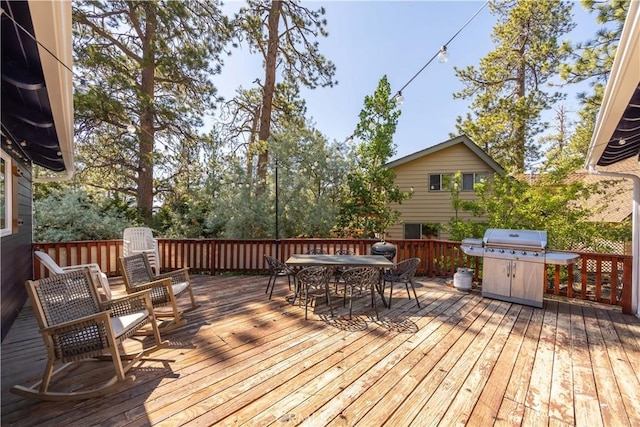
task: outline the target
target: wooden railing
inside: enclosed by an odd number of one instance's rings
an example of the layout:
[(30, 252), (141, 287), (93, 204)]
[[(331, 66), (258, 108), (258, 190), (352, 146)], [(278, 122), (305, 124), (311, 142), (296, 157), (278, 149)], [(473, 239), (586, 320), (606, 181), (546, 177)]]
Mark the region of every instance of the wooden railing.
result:
[[(263, 255), (270, 255), (285, 261), (292, 254), (303, 253), (312, 248), (323, 248), (328, 254), (340, 249), (348, 249), (357, 254), (369, 254), (375, 241), (370, 239), (284, 239), (277, 241), (269, 239), (234, 240), (228, 239), (158, 239), (161, 262), (161, 270), (166, 271), (188, 266), (193, 273), (208, 274), (232, 273), (237, 274), (265, 274), (268, 270)], [(632, 256), (590, 253), (583, 252), (578, 263), (568, 266), (548, 265), (544, 280), (545, 292), (549, 294), (592, 301), (621, 306), (623, 313), (631, 313)], [(422, 239), (418, 240), (389, 240), (397, 249), (396, 261), (418, 256), (422, 260), (417, 270), (417, 276), (452, 278), (458, 267), (473, 268), (474, 283), (481, 284), (482, 270), (482, 257), (467, 257), (460, 249), (460, 242)], [(64, 266), (96, 262), (108, 276), (119, 276), (117, 260), (123, 253), (123, 240), (101, 240), (34, 244), (34, 249), (48, 252), (60, 266)], [(35, 260), (35, 278), (45, 277), (47, 273), (39, 261)]]

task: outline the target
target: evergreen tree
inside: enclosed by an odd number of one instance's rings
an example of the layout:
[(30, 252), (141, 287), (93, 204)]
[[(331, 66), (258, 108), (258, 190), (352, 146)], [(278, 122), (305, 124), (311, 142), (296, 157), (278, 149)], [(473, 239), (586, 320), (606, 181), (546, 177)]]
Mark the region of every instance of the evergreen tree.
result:
[(630, 0), (617, 0), (605, 2), (597, 2), (593, 0), (582, 0), (582, 6), (596, 15), (595, 19), (601, 26), (592, 39), (565, 47), (569, 55), (567, 62), (560, 68), (561, 76), (568, 84), (573, 84), (588, 81), (591, 88), (591, 92), (582, 92), (578, 94), (578, 98), (583, 108), (578, 112), (579, 118), (576, 129), (569, 141), (567, 148), (568, 159), (573, 162), (576, 168), (582, 167), (594, 129), (596, 117), (601, 104), (606, 84), (613, 62), (624, 22), (629, 6)]
[(546, 125), (541, 121), (540, 114), (562, 99), (562, 94), (548, 91), (545, 85), (555, 76), (566, 53), (559, 39), (574, 27), (571, 17), (571, 4), (561, 0), (498, 0), (490, 2), (491, 11), (498, 17), (491, 36), (497, 48), (481, 59), (478, 69), (472, 66), (462, 70), (456, 68), (456, 73), (466, 87), (453, 97), (471, 100), (470, 109), (474, 112), (457, 118), (457, 132), (466, 134), (505, 168), (518, 172), (524, 171), (526, 161), (538, 159), (540, 147), (535, 137), (544, 130)]
[(261, 85), (261, 100), (257, 143), (259, 147), (255, 151), (259, 152), (257, 167), (258, 184), (255, 191), (259, 195), (265, 190), (269, 152), (268, 141), (270, 140), (273, 102), (278, 70), (288, 84), (301, 84), (310, 88), (321, 86), (332, 86), (335, 67), (333, 63), (320, 54), (317, 40), (319, 36), (327, 36), (325, 14), (325, 9), (311, 10), (296, 0), (290, 1), (268, 0), (247, 0), (248, 6), (241, 8), (236, 20), (239, 27), (239, 37), (248, 43), (252, 52), (257, 52), (263, 57), (264, 71), (264, 81)]
[(208, 145), (207, 139), (198, 134), (204, 114), (213, 108), (216, 92), (210, 77), (219, 71), (222, 63), (220, 55), (231, 35), (229, 23), (219, 10), (219, 2), (190, 0), (186, 1), (90, 1), (73, 3), (74, 36), (73, 41), (75, 67), (84, 77), (88, 90), (78, 91), (75, 96), (76, 131), (80, 175), (88, 184), (102, 189), (113, 190), (135, 197), (139, 211), (146, 223), (150, 222), (154, 200), (166, 189), (175, 186), (174, 177), (186, 174), (196, 175), (200, 172), (192, 167), (198, 160), (200, 150)]
[(354, 236), (381, 237), (386, 229), (397, 221), (400, 212), (390, 206), (390, 203), (400, 203), (411, 195), (403, 191), (394, 183), (395, 173), (385, 166), (388, 161), (396, 152), (393, 137), (401, 111), (396, 109), (397, 105), (395, 97), (390, 97), (390, 86), (385, 75), (380, 81), (373, 95), (364, 97), (364, 106), (359, 115), (360, 121), (353, 135), (362, 141), (356, 148), (356, 164), (347, 177), (347, 187), (338, 214), (335, 232), (340, 235)]

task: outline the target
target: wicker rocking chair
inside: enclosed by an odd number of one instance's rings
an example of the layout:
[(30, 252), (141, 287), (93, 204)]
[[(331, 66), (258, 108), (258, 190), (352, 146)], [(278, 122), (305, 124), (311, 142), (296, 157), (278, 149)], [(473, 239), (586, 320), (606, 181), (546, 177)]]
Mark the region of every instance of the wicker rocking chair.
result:
[[(100, 300), (89, 272), (85, 269), (65, 273), (34, 281), (27, 281), (26, 286), (47, 352), (47, 362), (42, 380), (30, 387), (16, 385), (11, 388), (11, 392), (26, 397), (52, 401), (88, 399), (104, 395), (122, 383), (135, 381), (135, 376), (126, 374), (138, 361), (164, 345), (156, 324), (148, 291), (104, 302)], [(53, 377), (78, 362), (105, 358), (112, 360), (115, 372), (113, 377), (95, 388), (78, 391), (51, 391), (50, 387)], [(143, 327), (150, 324), (153, 331), (154, 343), (133, 353), (122, 353), (120, 349), (122, 342), (134, 335)]]
[[(185, 325), (187, 321), (182, 315), (199, 307), (196, 303), (192, 289), (188, 272), (188, 268), (181, 269), (158, 275), (154, 275), (147, 254), (140, 253), (130, 256), (119, 258), (119, 265), (127, 293), (134, 293), (144, 289), (151, 289), (151, 298), (155, 314), (158, 319), (164, 321), (159, 330), (164, 333)], [(179, 309), (177, 298), (186, 293), (190, 294), (191, 306), (186, 309)]]

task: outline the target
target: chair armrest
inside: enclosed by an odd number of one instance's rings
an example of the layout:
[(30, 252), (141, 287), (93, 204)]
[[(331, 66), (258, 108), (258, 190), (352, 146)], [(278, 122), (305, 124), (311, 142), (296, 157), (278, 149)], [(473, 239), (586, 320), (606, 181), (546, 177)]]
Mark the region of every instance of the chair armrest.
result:
[(118, 316), (140, 312), (145, 310), (152, 311), (151, 294), (151, 290), (147, 289), (114, 299), (99, 303), (103, 310), (110, 310), (112, 316)]
[(82, 327), (83, 329), (88, 324), (104, 323), (110, 329), (110, 320), (111, 314), (109, 310), (96, 313), (91, 315), (85, 316), (69, 321), (57, 324), (57, 325), (44, 328), (40, 331), (50, 335), (58, 333), (66, 332), (73, 329)]
[(88, 263), (86, 264), (79, 264), (70, 266), (62, 267), (61, 266), (62, 270), (67, 271), (72, 271), (79, 270), (84, 268), (95, 269), (99, 271), (100, 271), (100, 266), (96, 263)]
[(127, 290), (130, 294), (134, 294), (140, 291), (149, 290), (151, 299), (154, 306), (157, 304), (165, 304), (174, 299), (174, 296), (171, 284), (171, 278), (164, 278), (159, 280), (156, 280), (135, 286), (133, 289), (129, 288)]
[(143, 290), (152, 289), (162, 287), (168, 287), (168, 289), (171, 289), (171, 278), (160, 278), (140, 285), (136, 285), (132, 293), (133, 294)]
[(177, 270), (175, 270), (165, 273), (160, 274), (156, 276), (156, 279), (170, 279), (172, 283), (178, 283), (185, 282), (189, 280), (189, 268), (185, 267)]

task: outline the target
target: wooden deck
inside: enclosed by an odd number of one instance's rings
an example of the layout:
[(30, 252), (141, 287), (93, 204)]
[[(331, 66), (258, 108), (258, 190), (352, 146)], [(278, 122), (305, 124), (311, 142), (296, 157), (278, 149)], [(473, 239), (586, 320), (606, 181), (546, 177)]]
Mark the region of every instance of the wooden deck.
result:
[[(45, 353), (30, 307), (25, 307), (2, 345), (2, 425), (245, 425), (252, 426), (281, 425), (410, 426), (429, 425), (519, 425), (640, 426), (640, 318), (621, 314), (617, 308), (546, 299), (543, 310), (484, 298), (477, 292), (461, 293), (438, 282), (418, 279), (421, 308), (401, 288), (395, 291), (392, 310), (379, 306), (381, 319), (376, 322), (368, 296), (356, 300), (352, 321), (339, 298), (333, 299), (337, 317), (329, 318), (326, 304), (321, 301), (305, 322), (303, 306), (292, 306), (285, 300), (289, 288), (280, 280), (271, 301), (265, 296), (266, 276), (195, 276), (194, 282), (201, 309), (189, 314), (189, 325), (164, 336), (170, 344), (132, 371), (137, 381), (104, 398), (75, 402), (43, 402), (21, 398), (8, 392), (11, 384), (30, 384), (41, 377)], [(60, 381), (59, 386), (87, 386), (93, 379), (109, 372), (108, 363), (87, 363)]]

